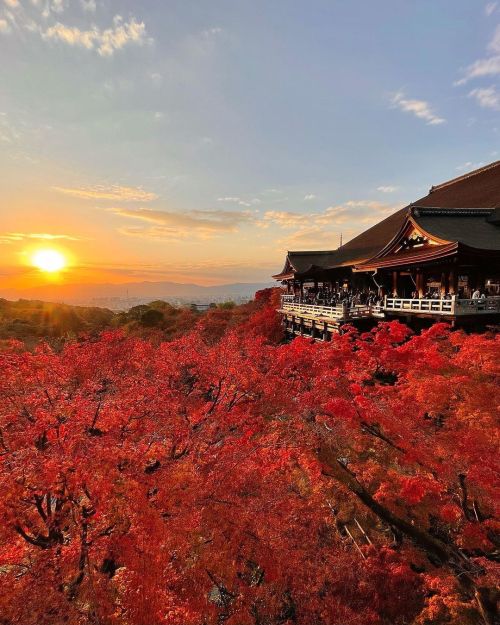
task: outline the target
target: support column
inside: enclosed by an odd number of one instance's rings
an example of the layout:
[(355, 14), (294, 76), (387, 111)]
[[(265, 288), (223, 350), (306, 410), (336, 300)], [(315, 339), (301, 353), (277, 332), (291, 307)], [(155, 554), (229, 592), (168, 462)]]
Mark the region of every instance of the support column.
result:
[(327, 327), (328, 327), (326, 322), (324, 322), (323, 331), (323, 340), (326, 341), (328, 340), (328, 331)]
[(449, 293), (455, 296), (458, 292), (458, 274), (457, 269), (454, 265), (450, 268), (449, 275)]
[(392, 294), (394, 297), (398, 297), (398, 284), (399, 272), (397, 271), (393, 271), (392, 276)]
[(441, 274), (440, 289), (440, 295), (442, 299), (446, 293), (447, 287), (447, 273), (443, 270)]
[(419, 298), (422, 298), (424, 294), (424, 278), (423, 274), (422, 269), (418, 268), (417, 270), (416, 277), (416, 289), (418, 293)]

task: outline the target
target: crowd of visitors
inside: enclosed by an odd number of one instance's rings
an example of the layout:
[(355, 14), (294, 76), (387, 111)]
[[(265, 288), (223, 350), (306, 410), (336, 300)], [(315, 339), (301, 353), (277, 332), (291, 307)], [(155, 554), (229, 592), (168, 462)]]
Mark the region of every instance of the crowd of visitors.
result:
[(331, 291), (321, 288), (316, 289), (312, 288), (305, 288), (302, 298), (296, 297), (297, 302), (309, 304), (328, 306), (346, 306), (350, 308), (356, 306), (370, 305), (374, 306), (382, 304), (383, 298), (374, 291), (370, 291), (342, 289), (337, 291)]
[[(368, 306), (375, 306), (383, 304), (383, 297), (373, 290), (356, 290), (345, 288), (334, 291), (323, 288), (305, 287), (302, 295), (288, 296), (298, 303), (327, 306), (344, 306), (351, 307), (367, 305)], [(451, 293), (441, 294), (440, 288), (429, 288), (421, 297), (416, 289), (408, 297), (415, 300), (423, 299), (428, 300), (450, 300), (454, 297)], [(457, 295), (457, 299), (484, 299), (488, 296), (476, 288), (469, 297), (461, 289)]]

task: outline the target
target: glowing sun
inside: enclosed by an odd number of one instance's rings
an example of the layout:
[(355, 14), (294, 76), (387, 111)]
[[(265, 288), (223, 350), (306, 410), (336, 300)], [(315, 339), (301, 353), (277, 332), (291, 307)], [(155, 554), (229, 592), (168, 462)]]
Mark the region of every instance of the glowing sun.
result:
[(40, 250), (34, 253), (31, 259), (32, 265), (44, 272), (54, 273), (63, 269), (68, 265), (65, 256), (59, 251), (52, 249), (43, 249), (45, 250)]

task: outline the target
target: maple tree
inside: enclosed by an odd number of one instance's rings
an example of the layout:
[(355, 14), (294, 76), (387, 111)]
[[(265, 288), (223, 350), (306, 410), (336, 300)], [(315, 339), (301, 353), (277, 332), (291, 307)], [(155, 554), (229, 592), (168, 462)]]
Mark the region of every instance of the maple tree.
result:
[(67, 343), (59, 352), (42, 344), (30, 353), (14, 342), (0, 353), (0, 488), (0, 624), (5, 625), (83, 624), (170, 625), (271, 625), (278, 624), (373, 625), (494, 624), (498, 574), (498, 421), (499, 335), (468, 335), (438, 324), (416, 336), (398, 322), (380, 324), (375, 330), (361, 334), (352, 329), (324, 344), (300, 338), (284, 344), (276, 312), (278, 291), (269, 289), (241, 310), (216, 310), (201, 318), (193, 331), (169, 342), (149, 341), (114, 331)]

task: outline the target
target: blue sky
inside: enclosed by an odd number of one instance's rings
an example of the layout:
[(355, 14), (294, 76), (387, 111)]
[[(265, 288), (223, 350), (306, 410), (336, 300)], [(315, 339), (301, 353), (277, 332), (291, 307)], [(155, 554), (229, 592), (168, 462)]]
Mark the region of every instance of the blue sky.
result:
[(32, 246), (49, 242), (66, 248), (74, 260), (74, 281), (152, 279), (193, 280), (204, 283), (264, 280), (280, 268), (287, 249), (328, 249), (337, 247), (341, 231), (345, 241), (391, 212), (426, 193), (430, 186), (499, 158), (500, 66), (500, 3), (471, 0), (313, 0), (309, 2), (294, 0), (148, 0), (140, 2), (105, 0), (0, 0), (0, 165), (3, 179), (0, 191), (0, 260), (4, 276), (15, 277)]

